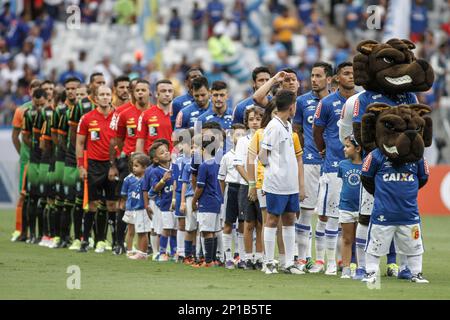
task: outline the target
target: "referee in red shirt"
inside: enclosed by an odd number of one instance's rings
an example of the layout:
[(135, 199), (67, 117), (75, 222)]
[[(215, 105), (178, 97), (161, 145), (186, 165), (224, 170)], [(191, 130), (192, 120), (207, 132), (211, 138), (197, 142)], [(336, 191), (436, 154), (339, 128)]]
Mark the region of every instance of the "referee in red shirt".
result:
[[(89, 211), (84, 214), (84, 219), (83, 242), (82, 241), (80, 252), (86, 252), (88, 247), (88, 241), (94, 220), (94, 216), (97, 210), (97, 201), (105, 199), (109, 213), (115, 212), (115, 202), (117, 198), (115, 194), (115, 188), (116, 182), (108, 180), (108, 174), (110, 166), (109, 159), (109, 141), (113, 137), (110, 125), (113, 113), (113, 108), (111, 107), (112, 95), (111, 89), (105, 86), (101, 86), (96, 90), (94, 99), (97, 107), (83, 116), (80, 120), (78, 127), (76, 141), (76, 147), (77, 163), (81, 180), (87, 178), (88, 182), (89, 198)], [(100, 220), (97, 221), (97, 249), (104, 248), (104, 241), (106, 237), (106, 221)], [(88, 164), (88, 168), (84, 168), (83, 153), (85, 149), (87, 150)]]
[(156, 85), (156, 93), (157, 105), (153, 105), (150, 109), (142, 113), (138, 123), (136, 151), (148, 153), (153, 142), (158, 139), (166, 139), (170, 144), (169, 150), (171, 151), (173, 146), (172, 141), (172, 128), (170, 116), (170, 111), (174, 93), (173, 83), (169, 80), (164, 79), (157, 82)]
[[(136, 148), (137, 130), (138, 120), (142, 113), (150, 108), (149, 100), (150, 90), (150, 85), (148, 81), (144, 80), (138, 80), (133, 87), (132, 98), (134, 105), (132, 105), (118, 115), (117, 124), (114, 131), (117, 145), (123, 146), (119, 159), (116, 158), (116, 150), (110, 146), (110, 159), (111, 167), (109, 170), (109, 179), (113, 181), (115, 177), (119, 177), (119, 182), (120, 188), (115, 188), (120, 190), (124, 179), (129, 175), (129, 158)], [(121, 200), (119, 207), (117, 221), (117, 244), (114, 253), (118, 255), (127, 252), (123, 246), (126, 226), (126, 223), (122, 221), (124, 214), (124, 207), (125, 203)]]

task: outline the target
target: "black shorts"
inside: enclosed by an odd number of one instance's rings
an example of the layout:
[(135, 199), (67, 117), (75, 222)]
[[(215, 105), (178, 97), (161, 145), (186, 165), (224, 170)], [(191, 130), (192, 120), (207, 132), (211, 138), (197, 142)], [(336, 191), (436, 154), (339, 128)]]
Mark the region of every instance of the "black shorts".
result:
[(104, 161), (88, 160), (88, 191), (89, 201), (104, 200), (116, 201), (117, 199), (115, 192), (117, 181), (111, 181), (108, 179), (108, 175), (110, 167), (109, 161)]
[(120, 197), (121, 190), (123, 183), (124, 179), (130, 174), (129, 167), (129, 158), (128, 156), (126, 157), (117, 159), (117, 168), (119, 172), (119, 180), (116, 184), (116, 189), (115, 191), (118, 198)]
[(228, 187), (226, 203), (226, 207), (225, 222), (229, 224), (232, 224), (236, 222), (236, 220), (243, 221), (244, 219), (243, 211), (239, 209), (239, 190), (240, 184), (230, 183), (228, 183)]
[(258, 201), (250, 201), (248, 198), (248, 185), (240, 185), (239, 194), (239, 202), (240, 210), (243, 211), (244, 219), (246, 222), (250, 222), (258, 220), (261, 224), (262, 222), (262, 215), (260, 207)]

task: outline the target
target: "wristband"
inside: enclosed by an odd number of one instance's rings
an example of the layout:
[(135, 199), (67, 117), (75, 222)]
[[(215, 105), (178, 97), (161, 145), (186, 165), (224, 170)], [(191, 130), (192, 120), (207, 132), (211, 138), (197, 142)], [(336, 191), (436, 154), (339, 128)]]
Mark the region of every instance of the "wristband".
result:
[(165, 184), (166, 183), (164, 179), (162, 178), (160, 181), (160, 183)]
[(249, 181), (248, 183), (249, 187), (255, 187), (256, 186), (256, 182), (254, 181)]
[(83, 167), (84, 169), (84, 159), (83, 157), (79, 157), (78, 159), (77, 157), (77, 166), (79, 167)]

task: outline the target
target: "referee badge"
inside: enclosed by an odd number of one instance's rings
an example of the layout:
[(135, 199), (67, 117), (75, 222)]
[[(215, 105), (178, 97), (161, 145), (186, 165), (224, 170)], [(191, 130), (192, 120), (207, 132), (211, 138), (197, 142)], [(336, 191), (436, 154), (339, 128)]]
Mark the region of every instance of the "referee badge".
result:
[(412, 229), (412, 237), (414, 240), (418, 240), (420, 237), (420, 233), (419, 228), (418, 226), (414, 226)]
[(158, 132), (157, 134), (157, 127), (153, 126), (149, 126), (149, 135), (152, 136), (157, 136)]
[(95, 130), (93, 130), (89, 133), (91, 133), (91, 141), (95, 141), (100, 140), (100, 132)]

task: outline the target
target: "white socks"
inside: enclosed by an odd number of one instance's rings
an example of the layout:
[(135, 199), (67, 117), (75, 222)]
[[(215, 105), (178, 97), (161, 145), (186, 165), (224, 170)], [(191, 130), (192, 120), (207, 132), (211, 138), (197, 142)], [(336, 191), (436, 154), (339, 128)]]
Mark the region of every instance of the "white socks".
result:
[(264, 227), (264, 239), (265, 251), (266, 259), (267, 263), (273, 263), (275, 251), (276, 235), (277, 228), (274, 228)]
[(296, 236), (298, 252), (298, 258), (305, 261), (307, 257), (310, 256), (308, 249), (311, 250), (310, 245), (311, 220), (313, 211), (315, 211), (311, 209), (302, 209), (298, 220), (296, 226)]
[(415, 275), (422, 272), (422, 255), (418, 255), (414, 256), (407, 256), (407, 263), (409, 267), (412, 274)]
[(316, 260), (319, 260), (324, 261), (325, 259), (325, 232), (326, 222), (322, 222), (321, 220), (318, 220), (316, 226), (315, 236), (316, 254)]
[(295, 227), (293, 226), (283, 226), (282, 229), (282, 234), (283, 240), (285, 247), (286, 267), (292, 266), (294, 264), (295, 244)]
[(151, 235), (150, 238), (151, 245), (154, 253), (159, 253), (159, 250), (158, 235)]
[(378, 275), (379, 269), (379, 267), (380, 257), (372, 255), (373, 254), (366, 253), (366, 272), (369, 273), (376, 272)]
[(185, 231), (183, 231), (177, 230), (177, 252), (179, 256), (185, 257), (185, 250), (184, 245), (185, 235)]
[(326, 225), (325, 233), (326, 239), (326, 248), (327, 264), (330, 265), (336, 265), (336, 251), (338, 235), (338, 231), (339, 225), (338, 218), (329, 217), (327, 222)]
[(226, 261), (231, 261), (233, 258), (231, 249), (232, 243), (232, 238), (233, 238), (232, 234), (228, 234), (222, 233), (223, 245), (223, 249), (225, 253), (225, 257)]
[(216, 232), (217, 250), (216, 255), (217, 253), (217, 259), (220, 259), (218, 260), (223, 261), (224, 257), (223, 242), (223, 231), (218, 231), (220, 232)]
[(237, 234), (238, 240), (238, 247), (237, 252), (239, 253), (240, 259), (244, 259), (245, 257), (245, 248), (244, 235), (243, 233), (239, 233)]
[(359, 223), (357, 225), (356, 232), (356, 236), (355, 240), (356, 244), (356, 252), (358, 268), (366, 268), (366, 255), (365, 248), (367, 240), (368, 226), (363, 225)]

